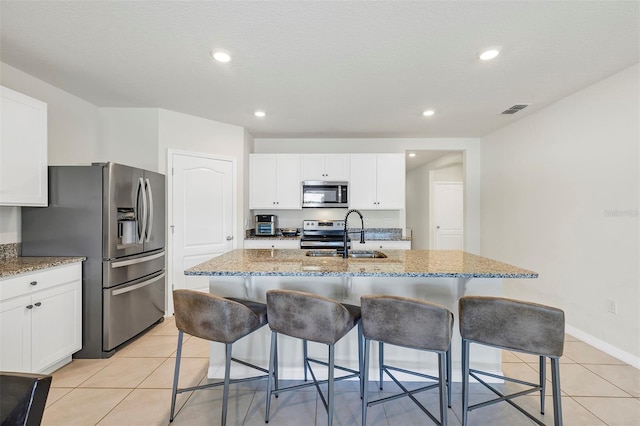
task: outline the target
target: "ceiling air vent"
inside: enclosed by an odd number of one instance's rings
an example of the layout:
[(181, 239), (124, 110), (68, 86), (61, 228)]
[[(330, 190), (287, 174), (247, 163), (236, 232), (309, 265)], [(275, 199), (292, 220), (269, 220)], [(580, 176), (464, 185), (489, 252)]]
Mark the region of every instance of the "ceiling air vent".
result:
[(527, 107), (529, 105), (527, 104), (516, 104), (507, 109), (501, 113), (507, 115), (514, 114)]

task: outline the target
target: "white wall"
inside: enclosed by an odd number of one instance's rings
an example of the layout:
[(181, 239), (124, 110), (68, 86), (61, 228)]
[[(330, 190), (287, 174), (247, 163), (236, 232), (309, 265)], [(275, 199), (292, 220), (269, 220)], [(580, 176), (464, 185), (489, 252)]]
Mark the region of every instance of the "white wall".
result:
[[(255, 138), (255, 153), (364, 153), (368, 152), (379, 153), (404, 153), (411, 150), (432, 150), (453, 151), (458, 150), (462, 152), (465, 182), (465, 250), (474, 253), (480, 253), (480, 140), (475, 138), (326, 138), (294, 138), (290, 139), (272, 138)], [(389, 214), (398, 212), (381, 212), (367, 211), (365, 215), (380, 227), (389, 227)], [(396, 226), (413, 228), (409, 225), (403, 210), (392, 227)], [(409, 181), (406, 185), (413, 185)], [(367, 225), (373, 227), (377, 225)]]
[(109, 161), (158, 172), (162, 169), (159, 163), (159, 109), (155, 108), (100, 108), (101, 148), (96, 156), (96, 161), (105, 162)]
[[(98, 107), (4, 63), (0, 62), (0, 84), (7, 87), (47, 103), (48, 107), (48, 163), (52, 165), (75, 164), (87, 164), (95, 160), (99, 147)], [(0, 207), (0, 244), (21, 242), (20, 227), (20, 207)]]
[[(636, 65), (574, 94), (533, 115), (482, 138), (482, 255), (538, 271), (540, 278), (533, 280), (506, 280), (505, 293), (510, 296), (556, 306), (565, 310), (567, 325), (579, 336), (640, 367), (640, 350), (639, 191), (639, 127), (640, 107), (639, 66)], [(618, 314), (607, 313), (607, 301), (610, 297), (618, 303)]]

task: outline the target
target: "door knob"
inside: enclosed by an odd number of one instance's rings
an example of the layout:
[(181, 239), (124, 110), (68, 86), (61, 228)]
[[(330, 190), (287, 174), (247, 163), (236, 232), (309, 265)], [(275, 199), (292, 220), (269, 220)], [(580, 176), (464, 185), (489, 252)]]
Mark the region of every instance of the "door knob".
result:
[(436, 226), (436, 229), (440, 229), (440, 226)]
[(226, 239), (228, 241), (230, 241), (234, 238), (231, 236), (227, 236)]

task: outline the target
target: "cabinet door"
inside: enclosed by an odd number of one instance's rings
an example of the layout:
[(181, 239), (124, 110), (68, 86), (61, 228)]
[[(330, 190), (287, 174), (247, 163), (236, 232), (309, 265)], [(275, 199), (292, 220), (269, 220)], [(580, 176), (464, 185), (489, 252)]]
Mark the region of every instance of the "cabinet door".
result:
[(277, 192), (275, 209), (301, 209), (301, 189), (300, 158), (300, 154), (277, 154), (277, 168), (276, 172), (277, 180), (276, 186)]
[(273, 154), (254, 154), (250, 156), (250, 209), (275, 208), (277, 199), (276, 190), (276, 183), (277, 157)]
[(31, 296), (16, 297), (5, 301), (0, 302), (0, 371), (32, 372), (31, 363), (31, 312), (33, 309), (31, 302)]
[(301, 174), (302, 180), (317, 180), (321, 181), (326, 180), (325, 171), (325, 155), (321, 154), (302, 154), (301, 157)]
[(0, 205), (15, 206), (47, 206), (47, 194), (47, 104), (4, 87), (0, 87), (0, 120), (1, 124), (0, 143)]
[(50, 289), (34, 293), (32, 297), (33, 308), (32, 313), (32, 371), (40, 371), (81, 349), (81, 282), (77, 281), (63, 284)]
[(376, 208), (388, 210), (396, 210), (405, 208), (405, 162), (404, 155), (400, 154), (377, 154), (376, 204)]
[(372, 209), (376, 208), (376, 179), (377, 175), (376, 168), (376, 154), (351, 154), (350, 159), (349, 199), (349, 207), (359, 209)]
[(324, 159), (325, 171), (325, 179), (332, 181), (349, 181), (349, 156), (345, 154), (327, 154)]

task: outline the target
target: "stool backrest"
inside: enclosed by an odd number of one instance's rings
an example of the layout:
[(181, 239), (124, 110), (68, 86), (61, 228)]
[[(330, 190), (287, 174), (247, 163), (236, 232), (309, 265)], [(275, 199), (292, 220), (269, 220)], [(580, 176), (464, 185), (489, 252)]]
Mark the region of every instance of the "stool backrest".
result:
[(207, 293), (183, 289), (173, 291), (173, 295), (175, 315), (175, 321), (177, 328), (185, 333), (207, 340), (224, 343), (232, 343), (260, 327), (260, 320), (256, 314), (240, 303)]
[(453, 314), (445, 307), (420, 300), (397, 296), (377, 295), (361, 296), (362, 324), (364, 337), (400, 346), (418, 349), (444, 351), (449, 350), (453, 326)]
[(505, 298), (473, 296), (475, 297), (464, 297), (459, 300), (459, 325), (462, 338), (499, 347), (541, 355), (558, 357), (562, 356), (564, 344), (565, 317), (562, 310), (548, 306)]
[(346, 334), (355, 325), (348, 310), (337, 301), (319, 295), (293, 290), (286, 290), (278, 289), (266, 291), (267, 303), (267, 312), (270, 327), (273, 331), (297, 338), (328, 344), (333, 344)]

